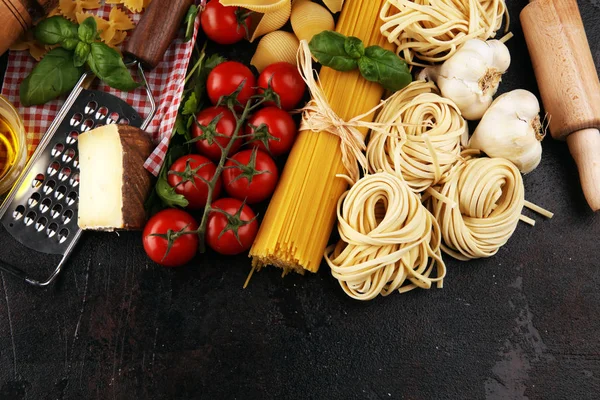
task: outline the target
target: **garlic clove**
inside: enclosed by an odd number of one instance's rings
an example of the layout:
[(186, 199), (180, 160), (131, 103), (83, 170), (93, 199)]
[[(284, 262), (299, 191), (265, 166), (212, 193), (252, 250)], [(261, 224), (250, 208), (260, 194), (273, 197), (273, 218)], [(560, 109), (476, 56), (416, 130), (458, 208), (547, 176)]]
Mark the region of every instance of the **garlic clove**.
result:
[(530, 92), (521, 89), (517, 89), (499, 96), (491, 105), (482, 118), (469, 142), (469, 148), (481, 150), (491, 157), (499, 157), (504, 158), (514, 163), (522, 173), (528, 173), (535, 169), (541, 161), (542, 149), (541, 141), (544, 137), (539, 115), (540, 107), (537, 98)]
[(510, 53), (507, 47), (499, 40), (492, 40), (484, 41), (477, 39), (470, 39), (454, 55), (439, 66), (425, 68), (419, 75), (419, 79), (433, 80), (438, 86), (443, 96), (453, 100), (462, 112), (464, 118), (471, 120), (480, 119), (491, 104), (494, 96), (498, 89), (502, 76), (510, 65)]

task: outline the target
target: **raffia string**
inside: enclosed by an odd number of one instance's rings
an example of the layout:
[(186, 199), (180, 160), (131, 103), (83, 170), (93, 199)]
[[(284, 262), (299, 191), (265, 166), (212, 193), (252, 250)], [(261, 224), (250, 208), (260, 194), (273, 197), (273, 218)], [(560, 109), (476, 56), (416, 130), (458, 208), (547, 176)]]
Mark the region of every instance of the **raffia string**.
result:
[(385, 101), (365, 113), (346, 121), (340, 117), (336, 113), (330, 106), (326, 96), (321, 86), (318, 76), (312, 66), (312, 56), (307, 42), (303, 40), (300, 44), (297, 56), (298, 69), (311, 94), (312, 100), (301, 110), (302, 114), (301, 131), (322, 132), (328, 132), (339, 137), (343, 163), (351, 183), (358, 181), (361, 171), (365, 173), (368, 169), (368, 163), (364, 153), (366, 149), (365, 141), (360, 129), (365, 129), (385, 134), (384, 124), (364, 121), (365, 118), (373, 114), (384, 105)]

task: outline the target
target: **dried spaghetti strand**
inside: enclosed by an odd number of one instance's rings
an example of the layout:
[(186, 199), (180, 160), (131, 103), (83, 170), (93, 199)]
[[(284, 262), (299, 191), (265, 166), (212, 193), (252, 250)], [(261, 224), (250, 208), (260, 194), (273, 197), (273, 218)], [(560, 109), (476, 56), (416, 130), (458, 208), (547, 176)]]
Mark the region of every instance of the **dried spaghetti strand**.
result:
[(509, 16), (504, 0), (387, 0), (380, 11), (380, 18), (383, 22), (381, 29), (382, 34), (387, 37), (390, 43), (395, 43), (397, 47), (397, 53), (411, 65), (424, 66), (428, 63), (438, 63), (450, 58), (463, 43), (472, 38), (478, 38), (484, 40), (495, 36), (500, 28), (506, 15), (506, 30), (509, 24)]
[(414, 192), (421, 192), (440, 181), (460, 159), (461, 143), (468, 139), (468, 126), (457, 107), (451, 100), (441, 97), (433, 82), (415, 81), (389, 98), (375, 121), (386, 129), (372, 130), (367, 148), (367, 158), (371, 172), (384, 171), (395, 174), (405, 180)]
[[(370, 300), (379, 295), (386, 296), (396, 291), (403, 293), (417, 288), (430, 289), (434, 283), (441, 289), (446, 272), (440, 249), (441, 243), (440, 229), (437, 222), (426, 208), (422, 205), (418, 196), (396, 175), (383, 172), (363, 177), (339, 199), (337, 212), (338, 226), (341, 239), (337, 244), (326, 249), (324, 257), (344, 291), (351, 297), (358, 300)], [(430, 277), (435, 269), (438, 277)]]

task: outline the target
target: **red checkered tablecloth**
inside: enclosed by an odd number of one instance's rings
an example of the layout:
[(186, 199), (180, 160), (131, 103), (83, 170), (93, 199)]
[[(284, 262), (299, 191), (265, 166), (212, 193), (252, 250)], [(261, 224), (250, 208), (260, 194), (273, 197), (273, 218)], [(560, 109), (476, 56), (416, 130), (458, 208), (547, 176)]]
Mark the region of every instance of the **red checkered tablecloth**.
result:
[[(181, 99), (187, 68), (193, 49), (199, 25), (197, 18), (193, 40), (185, 43), (181, 37), (175, 40), (168, 49), (163, 60), (153, 71), (146, 73), (146, 77), (157, 104), (157, 111), (155, 116), (147, 130), (152, 136), (158, 146), (144, 166), (156, 176), (159, 172), (175, 122)], [(25, 51), (15, 52), (11, 50), (2, 88), (2, 94), (16, 107), (23, 119), (27, 133), (29, 155), (31, 155), (50, 125), (64, 101), (66, 96), (60, 98), (39, 106), (24, 107), (19, 102), (19, 86), (22, 80), (28, 75), (35, 65), (35, 60)], [(144, 117), (150, 113), (150, 104), (143, 88), (127, 93), (113, 89), (99, 82), (98, 89), (120, 97), (131, 105)], [(89, 12), (107, 18), (111, 9), (111, 5), (104, 5), (101, 9)], [(123, 8), (137, 25), (141, 14), (132, 14), (127, 9)]]

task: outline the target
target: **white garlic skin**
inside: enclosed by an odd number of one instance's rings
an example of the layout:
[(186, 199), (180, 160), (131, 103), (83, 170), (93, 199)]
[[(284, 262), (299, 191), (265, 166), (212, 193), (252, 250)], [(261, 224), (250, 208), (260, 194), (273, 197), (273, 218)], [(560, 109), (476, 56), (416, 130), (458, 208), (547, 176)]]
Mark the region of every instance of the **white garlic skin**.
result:
[(542, 149), (541, 141), (543, 137), (539, 116), (540, 106), (536, 97), (529, 91), (518, 89), (499, 96), (491, 105), (482, 118), (469, 142), (469, 148), (481, 150), (491, 157), (499, 157), (504, 158), (514, 163), (523, 174), (528, 173), (535, 169), (541, 161)]
[(443, 96), (452, 100), (456, 103), (465, 119), (470, 120), (479, 120), (489, 107), (498, 88), (502, 76), (510, 65), (511, 59), (509, 49), (500, 40), (491, 40), (485, 41), (478, 39), (471, 39), (466, 42), (453, 56), (440, 65), (426, 68), (419, 74), (419, 79), (429, 79), (435, 81)]

